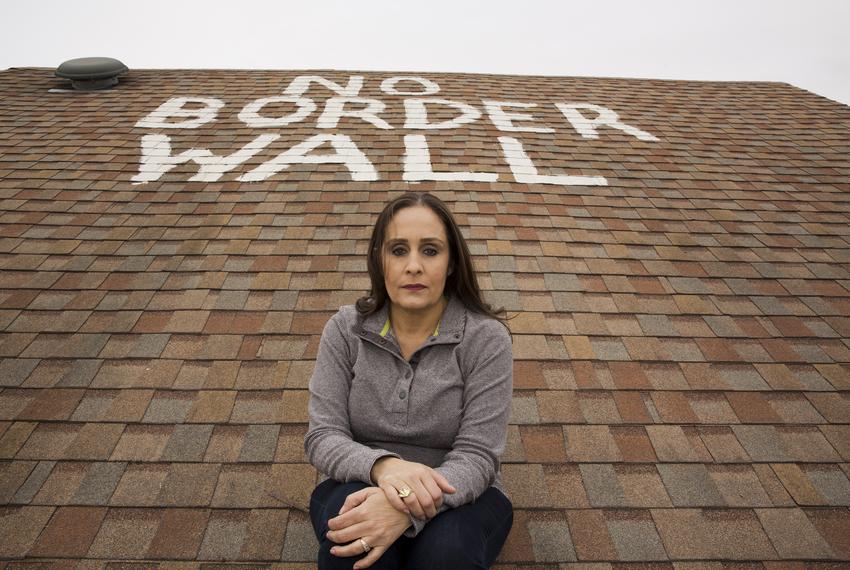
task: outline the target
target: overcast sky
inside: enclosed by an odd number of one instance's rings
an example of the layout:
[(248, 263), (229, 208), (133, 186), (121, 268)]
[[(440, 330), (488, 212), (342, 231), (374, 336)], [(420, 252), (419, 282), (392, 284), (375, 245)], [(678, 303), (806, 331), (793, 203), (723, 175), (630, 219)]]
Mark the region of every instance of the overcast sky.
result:
[(3, 33), (0, 39), (0, 68), (37, 66), (54, 68), (67, 59), (100, 55), (117, 58), (131, 68), (337, 69), (342, 70), (466, 72), (543, 75), (706, 80), (784, 81), (850, 106), (850, 0), (717, 0), (694, 2), (683, 0), (629, 0), (584, 2), (521, 0), (322, 1), (124, 0), (3, 0), (0, 4)]

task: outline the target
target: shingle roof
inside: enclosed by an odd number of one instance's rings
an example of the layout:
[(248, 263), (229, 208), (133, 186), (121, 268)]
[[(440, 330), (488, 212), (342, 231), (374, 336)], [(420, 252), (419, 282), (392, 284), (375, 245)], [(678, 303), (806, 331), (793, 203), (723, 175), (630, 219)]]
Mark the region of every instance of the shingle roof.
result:
[[(496, 567), (571, 567), (570, 563), (647, 563), (647, 567), (712, 568), (729, 561), (767, 568), (785, 562), (850, 561), (850, 108), (786, 84), (344, 71), (130, 70), (111, 91), (73, 92), (48, 69), (18, 68), (0, 72), (0, 500), (0, 559), (175, 562), (250, 561), (285, 568), (314, 567), (316, 545), (306, 509), (318, 475), (303, 455), (308, 383), (322, 326), (336, 310), (369, 290), (364, 250), (381, 205), (404, 189), (431, 191), (450, 205), (468, 241), (487, 301), (509, 309), (514, 340), (515, 390), (503, 476), (516, 510), (514, 526)], [(310, 163), (305, 158), (334, 152), (336, 162)], [(338, 117), (333, 110), (342, 105), (360, 115)], [(341, 94), (304, 76), (335, 82)], [(173, 160), (189, 151), (196, 161)]]

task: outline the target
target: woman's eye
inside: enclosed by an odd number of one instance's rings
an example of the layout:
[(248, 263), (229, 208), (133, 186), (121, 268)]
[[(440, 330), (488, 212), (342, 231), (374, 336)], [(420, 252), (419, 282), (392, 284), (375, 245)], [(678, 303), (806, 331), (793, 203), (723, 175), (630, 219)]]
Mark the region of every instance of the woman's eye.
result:
[[(399, 247), (392, 250), (393, 255), (402, 255), (406, 250), (403, 248)], [(433, 256), (438, 254), (438, 251), (436, 249), (429, 247), (424, 250), (424, 251), (429, 252), (434, 252), (431, 254), (429, 254), (429, 256)]]

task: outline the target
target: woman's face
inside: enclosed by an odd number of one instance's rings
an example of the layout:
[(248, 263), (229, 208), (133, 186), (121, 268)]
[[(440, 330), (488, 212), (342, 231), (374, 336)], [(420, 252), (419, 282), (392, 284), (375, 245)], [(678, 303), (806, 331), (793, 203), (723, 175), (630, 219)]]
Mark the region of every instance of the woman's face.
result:
[[(441, 301), (445, 285), (450, 259), (449, 244), (442, 221), (430, 208), (420, 205), (403, 208), (398, 211), (388, 224), (382, 254), (383, 258), (385, 286), (389, 296), (393, 303), (410, 310), (422, 309)], [(404, 287), (413, 284), (420, 284), (425, 287), (417, 290)]]

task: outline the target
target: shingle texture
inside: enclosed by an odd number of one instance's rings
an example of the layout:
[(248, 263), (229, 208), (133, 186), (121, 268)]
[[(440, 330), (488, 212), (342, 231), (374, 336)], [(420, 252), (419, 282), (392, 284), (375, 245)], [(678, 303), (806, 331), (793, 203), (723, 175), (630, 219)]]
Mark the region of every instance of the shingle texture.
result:
[(850, 561), (850, 108), (786, 84), (383, 72), (191, 70), (130, 70), (112, 90), (77, 93), (46, 68), (16, 68), (0, 72), (0, 537), (0, 568), (22, 561), (101, 569), (129, 563), (194, 568), (222, 562), (291, 568), (315, 568), (317, 547), (307, 511), (318, 474), (303, 455), (308, 383), (325, 321), (369, 290), (364, 252), (383, 203), (406, 190), (431, 192), (449, 204), (467, 240), (485, 299), (509, 312), (514, 354), (514, 393), (502, 478), (515, 507), (514, 527), (494, 567), (804, 568)]

